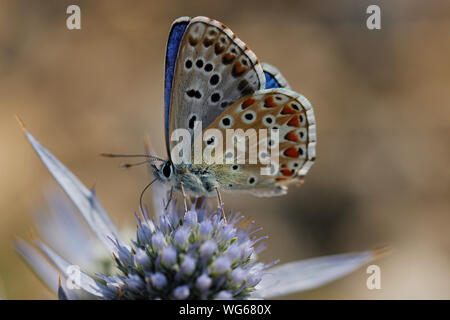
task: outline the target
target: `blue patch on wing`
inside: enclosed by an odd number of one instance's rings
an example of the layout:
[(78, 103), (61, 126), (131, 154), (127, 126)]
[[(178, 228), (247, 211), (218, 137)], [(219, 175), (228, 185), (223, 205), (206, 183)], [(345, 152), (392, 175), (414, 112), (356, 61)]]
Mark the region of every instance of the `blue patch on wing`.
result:
[(165, 108), (164, 115), (165, 127), (166, 141), (166, 145), (169, 152), (169, 121), (170, 103), (172, 86), (175, 68), (176, 60), (180, 44), (185, 31), (187, 26), (189, 22), (185, 21), (174, 25), (173, 26), (170, 32), (166, 52), (165, 74), (164, 93), (164, 102)]
[(280, 88), (281, 88), (281, 86), (275, 78), (274, 76), (269, 73), (265, 71), (264, 72), (266, 80), (266, 82), (265, 89)]

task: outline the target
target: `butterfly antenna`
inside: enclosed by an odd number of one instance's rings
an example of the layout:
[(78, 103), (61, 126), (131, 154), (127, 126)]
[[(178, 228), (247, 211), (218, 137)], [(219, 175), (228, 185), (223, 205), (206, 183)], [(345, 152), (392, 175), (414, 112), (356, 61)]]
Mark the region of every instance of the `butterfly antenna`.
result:
[(143, 214), (144, 214), (143, 205), (143, 196), (144, 194), (147, 190), (158, 178), (153, 179), (148, 185), (147, 183), (147, 185), (143, 190), (141, 193), (139, 202), (140, 204), (140, 209), (142, 213)]
[(134, 163), (123, 163), (119, 165), (121, 169), (122, 168), (127, 169), (133, 167), (148, 163), (151, 163), (151, 160), (147, 160), (143, 161)]
[(125, 158), (134, 157), (132, 158), (142, 157), (150, 159), (150, 161), (166, 161), (163, 159), (152, 155), (142, 154), (128, 154), (130, 155), (122, 154), (103, 153), (101, 153), (100, 156), (112, 158)]

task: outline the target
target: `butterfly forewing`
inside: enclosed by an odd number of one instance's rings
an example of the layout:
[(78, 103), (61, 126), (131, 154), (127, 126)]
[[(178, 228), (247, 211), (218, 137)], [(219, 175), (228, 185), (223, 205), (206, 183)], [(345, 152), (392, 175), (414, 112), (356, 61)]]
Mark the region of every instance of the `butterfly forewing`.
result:
[(178, 128), (193, 129), (195, 121), (201, 121), (204, 128), (210, 124), (225, 110), (237, 100), (243, 96), (251, 94), (265, 87), (265, 75), (261, 66), (255, 55), (241, 40), (236, 37), (232, 31), (220, 22), (204, 17), (197, 17), (190, 20), (187, 26), (178, 50), (171, 92), (169, 119), (169, 133)]
[[(169, 143), (170, 139), (169, 132), (169, 121), (170, 103), (173, 81), (175, 69), (176, 61), (180, 44), (186, 28), (189, 23), (191, 19), (190, 17), (180, 17), (173, 22), (170, 30), (166, 48), (165, 67), (164, 94), (164, 114), (166, 146), (169, 149)], [(167, 150), (169, 155), (171, 150)]]

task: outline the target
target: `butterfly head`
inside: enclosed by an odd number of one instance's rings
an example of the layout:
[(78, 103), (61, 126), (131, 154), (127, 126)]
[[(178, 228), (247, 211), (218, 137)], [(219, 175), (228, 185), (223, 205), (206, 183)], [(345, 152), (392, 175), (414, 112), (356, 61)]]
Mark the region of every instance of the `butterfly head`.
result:
[(170, 181), (173, 177), (174, 172), (174, 168), (173, 163), (169, 160), (164, 160), (159, 167), (157, 165), (153, 164), (151, 165), (153, 170), (154, 176), (160, 180), (165, 182)]

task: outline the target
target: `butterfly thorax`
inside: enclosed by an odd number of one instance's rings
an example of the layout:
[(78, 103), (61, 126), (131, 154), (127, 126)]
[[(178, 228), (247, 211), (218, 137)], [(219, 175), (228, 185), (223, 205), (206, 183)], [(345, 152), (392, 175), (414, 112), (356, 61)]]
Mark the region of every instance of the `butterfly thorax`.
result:
[(186, 193), (197, 196), (211, 196), (214, 194), (215, 188), (219, 186), (218, 182), (213, 170), (209, 170), (208, 166), (203, 166), (188, 164), (178, 164), (174, 165), (170, 160), (166, 160), (159, 168), (155, 166), (153, 167), (155, 177), (164, 182), (178, 191), (181, 191), (181, 185), (183, 185)]

